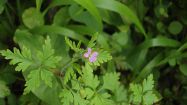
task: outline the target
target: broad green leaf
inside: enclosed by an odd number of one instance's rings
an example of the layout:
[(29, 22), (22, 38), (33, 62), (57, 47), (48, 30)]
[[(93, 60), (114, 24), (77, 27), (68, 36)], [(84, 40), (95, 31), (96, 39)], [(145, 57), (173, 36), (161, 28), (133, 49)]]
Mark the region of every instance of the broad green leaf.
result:
[(145, 41), (141, 44), (140, 45), (138, 49), (139, 50), (140, 49), (144, 49), (154, 47), (176, 47), (180, 46), (181, 43), (179, 41), (169, 38), (162, 36), (158, 36), (158, 37), (148, 40)]
[(40, 26), (44, 24), (44, 20), (42, 15), (38, 10), (37, 12), (36, 8), (28, 8), (30, 9), (26, 9), (23, 14), (22, 17), (24, 25), (31, 29), (37, 26)]
[(73, 0), (88, 10), (90, 13), (97, 21), (98, 22), (100, 31), (102, 30), (102, 20), (98, 11), (92, 0)]
[(81, 40), (83, 43), (87, 43), (88, 42), (88, 38), (87, 40), (84, 36), (82, 36), (69, 29), (62, 27), (57, 26), (53, 26), (45, 25), (46, 26), (42, 26), (32, 29), (31, 32), (37, 34), (47, 34), (45, 33), (50, 34), (56, 34), (66, 36), (77, 40)]
[(88, 27), (84, 25), (70, 25), (66, 26), (70, 29), (71, 29), (80, 34), (85, 35), (93, 35), (95, 33), (95, 29)]
[(59, 94), (61, 92), (62, 88), (58, 82), (55, 77), (52, 77), (52, 80), (54, 80), (53, 83), (52, 88), (51, 88), (44, 83), (44, 81), (40, 81), (43, 83), (41, 83), (42, 85), (35, 90), (32, 91), (36, 96), (46, 103), (50, 105), (62, 105), (60, 101)]
[(33, 35), (33, 34), (28, 31), (30, 30), (25, 30), (17, 29), (15, 32), (14, 37), (14, 41), (19, 44), (20, 47), (22, 48), (24, 46), (27, 48), (31, 49), (31, 51), (34, 51), (36, 49), (38, 50), (42, 49), (42, 46), (41, 46), (44, 39), (42, 36), (38, 35)]
[(112, 35), (112, 39), (118, 43), (119, 45), (123, 46), (127, 44), (129, 39), (128, 37), (129, 37), (127, 33), (128, 32), (118, 32), (120, 33), (116, 33)]
[(90, 28), (95, 31), (97, 31), (102, 30), (98, 28), (100, 28), (99, 25), (92, 15), (87, 11), (84, 11), (84, 8), (83, 8), (76, 4), (74, 4), (70, 6), (69, 10), (69, 14), (71, 18), (75, 21), (85, 24), (88, 28)]
[(105, 9), (113, 11), (118, 13), (123, 17), (121, 18), (126, 18), (124, 19), (129, 20), (135, 24), (136, 24), (136, 25), (140, 31), (141, 32), (143, 33), (146, 38), (147, 36), (143, 27), (141, 23), (138, 18), (133, 11), (126, 6), (126, 5), (114, 0), (93, 0), (93, 1), (96, 6), (96, 7)]
[(70, 17), (68, 13), (68, 9), (69, 8), (66, 7), (62, 8), (59, 10), (58, 11), (55, 15), (53, 21), (53, 25), (64, 26), (66, 26), (70, 20)]
[(175, 35), (179, 34), (182, 30), (183, 29), (183, 25), (178, 21), (174, 21), (170, 23), (168, 29), (171, 34)]
[(157, 64), (159, 64), (162, 59), (163, 59), (162, 54), (159, 54), (155, 56), (152, 60), (148, 62), (146, 66), (144, 66), (144, 67), (141, 71), (138, 76), (135, 80), (135, 81), (139, 81), (144, 78), (148, 75), (150, 74), (148, 73), (151, 73), (153, 69), (153, 68), (157, 66)]

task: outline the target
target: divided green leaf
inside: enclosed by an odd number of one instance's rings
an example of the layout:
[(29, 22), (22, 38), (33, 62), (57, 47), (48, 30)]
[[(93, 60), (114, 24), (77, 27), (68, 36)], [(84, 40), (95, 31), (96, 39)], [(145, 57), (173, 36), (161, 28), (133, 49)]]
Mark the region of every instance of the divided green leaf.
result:
[(143, 105), (151, 105), (158, 101), (159, 101), (160, 97), (156, 94), (155, 95), (154, 85), (154, 81), (153, 76), (152, 74), (148, 76), (147, 79), (144, 79), (142, 84), (133, 84), (135, 83), (130, 84), (130, 90), (132, 93), (130, 97), (130, 100), (135, 104), (139, 104), (143, 103)]
[(16, 63), (17, 65), (18, 66), (14, 69), (17, 71), (22, 71), (20, 70), (24, 71), (30, 66), (32, 65), (33, 61), (32, 62), (31, 52), (30, 50), (24, 47), (23, 48), (22, 52), (21, 52), (16, 48), (14, 48), (14, 52), (9, 51), (11, 50), (6, 50), (6, 51), (4, 50), (0, 52), (4, 57), (5, 55), (5, 59), (7, 59), (11, 60), (10, 63), (11, 64), (15, 65)]
[(80, 42), (76, 45), (74, 41), (72, 41), (67, 37), (65, 37), (65, 41), (66, 43), (70, 48), (76, 52), (78, 52), (82, 49), (80, 49), (81, 41), (78, 41)]
[(112, 57), (110, 53), (108, 51), (100, 50), (98, 53), (97, 60), (94, 62), (89, 64), (97, 65), (95, 66), (100, 66), (100, 64), (104, 63), (112, 59)]
[(102, 88), (110, 90), (114, 92), (117, 88), (118, 90), (119, 84), (120, 86), (119, 78), (119, 74), (115, 72), (113, 73), (106, 73), (103, 77), (103, 83), (104, 83)]

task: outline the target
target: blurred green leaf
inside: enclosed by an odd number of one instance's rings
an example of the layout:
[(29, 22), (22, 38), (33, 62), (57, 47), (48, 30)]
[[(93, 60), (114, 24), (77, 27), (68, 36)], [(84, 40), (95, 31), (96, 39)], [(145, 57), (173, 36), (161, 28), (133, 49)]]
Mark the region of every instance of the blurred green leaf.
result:
[(143, 27), (137, 16), (136, 17), (135, 13), (124, 4), (121, 3), (114, 0), (93, 0), (96, 6), (96, 7), (105, 9), (113, 11), (118, 13), (123, 17), (121, 18), (125, 18), (125, 19), (130, 21), (131, 22), (132, 22), (137, 25), (137, 26), (141, 33), (142, 32), (145, 36), (146, 38), (147, 36)]
[(174, 21), (170, 23), (168, 29), (170, 33), (175, 35), (179, 34), (182, 30), (183, 29), (183, 25), (178, 21)]
[(76, 4), (72, 4), (69, 9), (69, 14), (73, 20), (83, 23), (94, 30), (97, 31), (101, 30), (99, 25), (92, 15), (87, 11), (84, 11), (84, 8), (83, 8)]
[(42, 14), (37, 10), (35, 10), (37, 9), (32, 7), (30, 8), (25, 10), (22, 16), (23, 21), (24, 25), (31, 29), (37, 26), (40, 26), (44, 24), (44, 20)]
[(99, 30), (101, 31), (103, 27), (102, 24), (102, 20), (98, 10), (97, 9), (92, 0), (73, 0), (88, 10), (92, 16), (96, 19), (98, 24), (99, 24)]
[(53, 21), (54, 26), (55, 25), (62, 26), (66, 26), (69, 21), (70, 21), (70, 17), (68, 13), (68, 9), (69, 8), (66, 7), (62, 8), (59, 10), (58, 11), (55, 15)]
[(187, 64), (180, 64), (179, 67), (181, 72), (186, 76), (187, 76)]
[(1, 80), (0, 81), (0, 98), (3, 98), (9, 95), (10, 95), (10, 91), (8, 87), (7, 87), (5, 82)]
[(4, 11), (4, 7), (7, 1), (8, 0), (0, 0), (0, 14)]
[(89, 40), (85, 38), (85, 37), (78, 34), (74, 32), (74, 31), (64, 27), (54, 26), (47, 25), (38, 27), (32, 29), (31, 32), (34, 34), (47, 34), (45, 33), (50, 34), (55, 34), (60, 35), (67, 36), (74, 39), (79, 40), (80, 40), (84, 43), (87, 43), (88, 41)]

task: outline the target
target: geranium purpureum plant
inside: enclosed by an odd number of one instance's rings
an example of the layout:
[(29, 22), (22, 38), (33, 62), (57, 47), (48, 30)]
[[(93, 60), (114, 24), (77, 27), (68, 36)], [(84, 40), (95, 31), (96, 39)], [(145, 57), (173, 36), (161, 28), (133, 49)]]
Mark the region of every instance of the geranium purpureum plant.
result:
[(187, 59), (187, 38), (186, 34), (187, 16), (187, 0), (176, 1), (166, 0), (73, 0), (16, 0), (12, 1), (8, 0), (0, 0), (0, 92), (0, 105), (186, 105), (187, 101)]

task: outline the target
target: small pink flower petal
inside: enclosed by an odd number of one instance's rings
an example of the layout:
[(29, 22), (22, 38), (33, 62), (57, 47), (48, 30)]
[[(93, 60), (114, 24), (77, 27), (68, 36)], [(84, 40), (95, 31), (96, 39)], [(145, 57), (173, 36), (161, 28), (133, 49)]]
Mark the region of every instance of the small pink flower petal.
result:
[(97, 59), (97, 57), (90, 57), (89, 60), (91, 63), (96, 61)]
[(91, 63), (96, 61), (97, 60), (98, 52), (93, 52), (89, 58), (89, 60)]
[(90, 48), (88, 48), (86, 53), (84, 53), (84, 57), (87, 58), (90, 56), (92, 49)]

